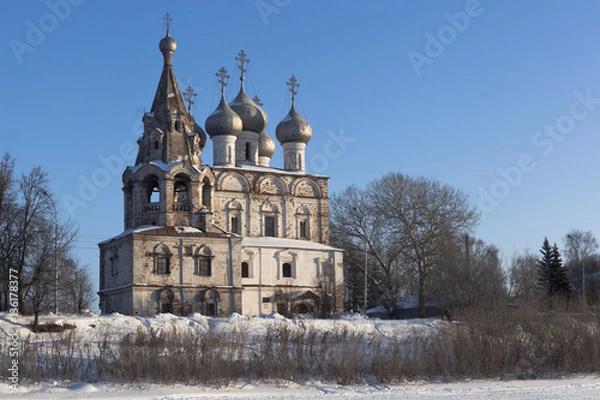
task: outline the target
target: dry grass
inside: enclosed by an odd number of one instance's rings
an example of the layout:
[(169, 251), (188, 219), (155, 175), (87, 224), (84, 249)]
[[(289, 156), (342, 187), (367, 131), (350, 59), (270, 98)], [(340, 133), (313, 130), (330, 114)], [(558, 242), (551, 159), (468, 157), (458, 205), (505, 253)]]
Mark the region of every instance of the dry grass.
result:
[[(90, 343), (77, 335), (76, 330), (33, 336), (23, 342), (19, 364), (22, 378), (34, 382), (47, 380), (138, 382), (175, 382), (223, 385), (242, 379), (253, 381), (280, 379), (301, 382), (313, 378), (349, 384), (375, 379), (381, 382), (391, 383), (417, 379), (518, 378), (535, 378), (574, 373), (600, 373), (600, 325), (598, 317), (592, 315), (524, 313), (506, 309), (493, 312), (466, 312), (458, 323), (446, 324), (438, 333), (388, 336), (378, 332), (370, 336), (355, 332), (340, 324), (327, 332), (304, 326), (273, 325), (264, 332), (252, 332), (243, 326), (226, 335), (211, 328), (203, 333), (178, 331), (173, 325), (157, 329), (141, 328), (122, 337), (115, 344), (106, 339)], [(5, 371), (10, 359), (4, 356), (0, 360), (0, 367)]]

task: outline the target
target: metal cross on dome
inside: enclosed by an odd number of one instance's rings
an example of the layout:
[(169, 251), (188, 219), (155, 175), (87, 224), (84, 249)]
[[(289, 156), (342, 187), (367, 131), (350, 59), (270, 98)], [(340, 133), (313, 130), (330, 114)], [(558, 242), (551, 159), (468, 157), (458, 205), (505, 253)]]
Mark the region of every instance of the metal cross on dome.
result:
[(239, 62), (238, 68), (240, 69), (241, 77), (240, 75), (240, 80), (244, 81), (244, 74), (247, 70), (244, 68), (244, 64), (246, 64), (250, 62), (244, 50), (242, 49), (235, 58), (235, 60)]
[(264, 104), (263, 103), (258, 96), (259, 95), (255, 95), (253, 99), (252, 99), (254, 103), (258, 105), (260, 107), (262, 107)]
[(298, 93), (296, 89), (297, 89), (300, 85), (294, 75), (292, 75), (286, 83), (287, 87), (288, 85), (288, 90), (291, 92), (292, 96), (291, 100), (293, 104), (295, 100), (295, 95)]
[(168, 11), (163, 19), (165, 20), (167, 30), (167, 34), (169, 33), (170, 29), (171, 21), (174, 20), (170, 17), (170, 13)]
[(186, 89), (183, 94), (183, 98), (184, 97), (188, 107), (187, 108), (188, 114), (190, 114), (192, 105), (195, 103), (194, 100), (197, 95), (191, 85), (188, 85)]
[(218, 82), (221, 86), (221, 92), (224, 93), (224, 89), (227, 85), (227, 84), (226, 80), (230, 77), (227, 73), (227, 70), (223, 67), (222, 67), (215, 73), (215, 77), (216, 75), (218, 79)]

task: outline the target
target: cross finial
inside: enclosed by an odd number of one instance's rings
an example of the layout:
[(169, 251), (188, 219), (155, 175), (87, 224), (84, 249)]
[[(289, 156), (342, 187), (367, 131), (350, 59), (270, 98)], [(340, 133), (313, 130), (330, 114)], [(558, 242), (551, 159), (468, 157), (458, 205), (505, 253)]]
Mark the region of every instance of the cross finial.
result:
[(250, 62), (244, 50), (242, 49), (235, 58), (235, 60), (239, 62), (238, 68), (240, 69), (240, 80), (243, 81), (244, 79), (244, 74), (246, 71), (245, 67), (244, 69), (244, 64), (246, 64)]
[(221, 86), (221, 92), (224, 93), (224, 89), (227, 85), (227, 84), (226, 80), (230, 77), (227, 73), (227, 70), (223, 67), (221, 67), (215, 75), (217, 76), (218, 80), (218, 82)]
[(187, 87), (183, 94), (183, 96), (188, 106), (188, 114), (191, 114), (191, 108), (194, 103), (195, 103), (194, 100), (197, 96), (196, 92), (195, 92), (190, 83)]
[(172, 20), (174, 20), (170, 17), (170, 13), (168, 11), (163, 19), (165, 20), (167, 31), (167, 35), (169, 35), (170, 29), (170, 25)]
[(296, 90), (300, 85), (294, 75), (292, 75), (286, 83), (287, 87), (288, 85), (288, 89), (291, 93), (292, 95), (291, 101), (292, 99), (292, 104), (294, 103), (295, 99), (295, 95), (297, 94), (297, 90)]
[(252, 99), (254, 103), (258, 105), (260, 107), (264, 106), (263, 105), (263, 103), (257, 95), (255, 95), (253, 99)]

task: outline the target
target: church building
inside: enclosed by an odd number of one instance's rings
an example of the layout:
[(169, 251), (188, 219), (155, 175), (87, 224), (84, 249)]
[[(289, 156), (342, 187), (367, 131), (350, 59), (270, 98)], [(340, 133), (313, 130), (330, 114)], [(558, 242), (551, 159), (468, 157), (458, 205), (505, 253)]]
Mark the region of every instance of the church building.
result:
[[(293, 75), (287, 83), (291, 94), (291, 107), (288, 114), (276, 127), (275, 134), (283, 150), (283, 168), (270, 167), (271, 159), (276, 149), (274, 140), (265, 132), (267, 116), (257, 98), (252, 99), (245, 93), (244, 80), (248, 60), (243, 49), (236, 58), (240, 72), (239, 94), (228, 102), (225, 95), (227, 72), (223, 67), (216, 74), (221, 87), (221, 98), (216, 110), (205, 119), (204, 129), (198, 124), (185, 104), (174, 73), (172, 61), (177, 45), (169, 32), (169, 19), (167, 14), (167, 34), (158, 44), (164, 60), (162, 72), (151, 108), (142, 118), (144, 128), (135, 165), (127, 167), (123, 174), (124, 232), (100, 244), (100, 307), (102, 312), (144, 316), (162, 313), (185, 315), (196, 312), (209, 316), (223, 316), (235, 313), (246, 315), (262, 315), (276, 312), (288, 316), (306, 313), (322, 315), (343, 309), (343, 251), (329, 245), (328, 176), (306, 174), (305, 149), (312, 136), (311, 126), (297, 111), (295, 105), (298, 84)], [(207, 142), (207, 133), (213, 145), (213, 166), (205, 165), (202, 160), (202, 152)]]

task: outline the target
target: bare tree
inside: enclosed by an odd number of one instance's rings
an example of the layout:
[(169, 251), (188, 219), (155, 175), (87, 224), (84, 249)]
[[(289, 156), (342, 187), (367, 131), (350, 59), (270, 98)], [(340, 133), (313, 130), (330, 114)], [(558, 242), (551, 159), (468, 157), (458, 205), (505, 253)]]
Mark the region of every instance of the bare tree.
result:
[(3, 240), (0, 240), (0, 277), (1, 281), (0, 310), (7, 310), (9, 302), (9, 269), (14, 266), (13, 262), (16, 257), (17, 232), (15, 228), (15, 220), (17, 216), (17, 206), (16, 183), (14, 177), (14, 170), (15, 160), (6, 152), (0, 162), (0, 236)]
[(429, 273), (431, 269), (439, 265), (444, 256), (448, 243), (472, 229), (477, 223), (480, 214), (469, 204), (467, 195), (455, 188), (442, 184), (435, 180), (422, 177), (414, 178), (397, 173), (390, 173), (370, 184), (368, 190), (376, 213), (382, 217), (396, 239), (393, 244), (403, 249), (410, 248), (410, 252), (404, 252), (412, 260), (418, 271), (418, 301), (419, 317), (425, 317), (425, 297)]
[[(331, 241), (333, 245), (346, 249), (345, 261), (350, 278), (347, 283), (354, 283), (349, 292), (354, 295), (352, 302), (355, 306), (365, 302), (361, 300), (364, 293), (363, 281), (366, 272), (369, 286), (373, 288), (380, 296), (382, 304), (390, 316), (394, 316), (397, 306), (397, 301), (405, 291), (405, 282), (400, 278), (403, 269), (402, 256), (406, 246), (390, 229), (382, 215), (378, 214), (373, 206), (371, 194), (366, 190), (351, 186), (333, 197), (330, 208)], [(369, 305), (362, 304), (364, 308)]]
[(25, 310), (24, 296), (27, 288), (27, 284), (25, 278), (25, 270), (28, 264), (28, 258), (34, 249), (34, 244), (40, 233), (39, 229), (43, 222), (44, 216), (49, 213), (51, 208), (49, 203), (43, 192), (47, 190), (48, 183), (47, 174), (39, 166), (35, 166), (28, 174), (23, 174), (18, 181), (18, 192), (20, 199), (20, 205), (15, 223), (17, 238), (17, 253), (13, 262), (18, 273), (18, 296), (19, 310)]
[(365, 272), (364, 257), (359, 256), (366, 250), (368, 254), (368, 275), (370, 286), (377, 290), (388, 313), (394, 315), (397, 308), (397, 302), (402, 296), (417, 291), (419, 300), (419, 317), (425, 317), (425, 295), (429, 273), (432, 268), (441, 265), (451, 243), (474, 227), (478, 219), (478, 212), (469, 205), (465, 194), (456, 189), (427, 178), (413, 178), (397, 173), (387, 175), (369, 184), (366, 189), (359, 189), (355, 186), (351, 186), (333, 198), (331, 205), (331, 223), (332, 243), (345, 249), (352, 268)]
[(506, 304), (507, 296), (505, 274), (503, 270), (498, 248), (493, 245), (487, 244), (482, 239), (475, 239), (469, 235), (465, 235), (454, 243), (450, 243), (451, 248), (449, 248), (440, 266), (432, 271), (430, 297), (436, 298), (439, 305), (447, 308), (459, 306), (464, 307), (476, 307), (482, 309), (487, 309)]
[[(77, 265), (68, 271), (68, 262), (77, 233), (72, 221), (65, 221), (56, 229), (55, 203), (48, 190), (49, 181), (45, 172), (38, 165), (16, 179), (14, 175), (14, 160), (7, 152), (0, 161), (0, 232), (2, 240), (0, 242), (0, 309), (5, 310), (9, 307), (9, 294), (17, 295), (18, 309), (20, 313), (34, 312), (36, 322), (40, 311), (50, 310), (55, 300), (50, 294), (60, 285), (61, 300), (65, 300), (67, 291), (79, 285), (79, 295), (68, 298), (68, 304), (78, 304), (78, 310), (89, 304), (94, 296), (89, 278), (84, 269)], [(10, 293), (8, 277), (8, 272), (17, 279), (17, 290)], [(57, 256), (60, 281), (56, 283), (55, 272), (55, 253)], [(11, 305), (15, 300), (11, 298)]]
[(563, 239), (565, 248), (564, 252), (565, 260), (565, 266), (567, 269), (569, 280), (582, 297), (582, 302), (586, 302), (585, 297), (593, 297), (592, 289), (595, 282), (591, 282), (585, 277), (599, 272), (599, 266), (600, 262), (598, 252), (599, 245), (597, 240), (594, 236), (591, 231), (571, 230)]
[(536, 255), (525, 249), (522, 253), (513, 255), (508, 273), (509, 297), (518, 304), (528, 303), (537, 299), (537, 293), (539, 277), (538, 274), (538, 260)]
[(61, 278), (60, 282), (61, 286), (61, 309), (67, 312), (82, 314), (90, 309), (96, 297), (88, 270), (82, 266), (74, 258), (68, 257), (62, 260)]

